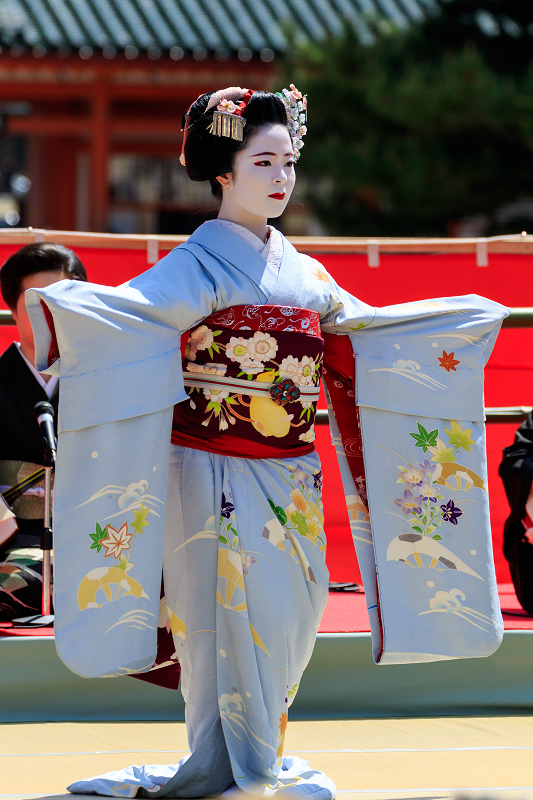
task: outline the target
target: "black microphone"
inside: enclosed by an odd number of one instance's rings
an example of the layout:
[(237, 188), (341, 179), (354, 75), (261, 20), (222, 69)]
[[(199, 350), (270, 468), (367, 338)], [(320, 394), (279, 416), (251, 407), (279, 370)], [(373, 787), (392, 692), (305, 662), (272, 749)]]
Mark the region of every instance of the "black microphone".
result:
[(37, 420), (41, 430), (42, 438), (45, 449), (45, 453), (49, 458), (52, 465), (55, 464), (57, 448), (56, 447), (56, 440), (54, 428), (54, 410), (51, 404), (45, 401), (40, 401), (34, 407), (34, 414)]

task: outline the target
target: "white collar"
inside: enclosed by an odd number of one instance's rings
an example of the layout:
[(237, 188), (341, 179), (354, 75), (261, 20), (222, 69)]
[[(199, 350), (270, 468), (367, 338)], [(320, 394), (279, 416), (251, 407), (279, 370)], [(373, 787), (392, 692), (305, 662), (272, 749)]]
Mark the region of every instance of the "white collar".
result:
[(29, 361), (22, 351), (19, 343), (15, 341), (15, 344), (18, 349), (19, 353), (32, 373), (47, 395), (50, 398), (54, 392), (59, 380), (58, 376), (51, 376), (47, 383), (40, 373), (36, 369), (34, 365)]
[(262, 239), (245, 227), (232, 221), (218, 218), (218, 219), (208, 221), (220, 224), (228, 228), (240, 236), (250, 244), (257, 252), (261, 253), (269, 244), (271, 226), (267, 226), (268, 237), (266, 243)]
[(263, 256), (269, 265), (277, 271), (279, 270), (283, 254), (283, 242), (282, 235), (273, 227), (268, 224), (267, 229), (268, 237), (266, 243), (262, 241), (262, 239), (245, 227), (235, 222), (218, 218), (207, 222), (220, 224), (234, 232), (246, 241), (259, 253)]

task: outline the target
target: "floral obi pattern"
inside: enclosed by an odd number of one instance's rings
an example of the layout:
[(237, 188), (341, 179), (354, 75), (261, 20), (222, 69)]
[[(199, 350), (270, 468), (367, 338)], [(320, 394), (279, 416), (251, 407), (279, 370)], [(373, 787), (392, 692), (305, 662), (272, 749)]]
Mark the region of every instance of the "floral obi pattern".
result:
[(184, 382), (190, 399), (175, 405), (172, 430), (172, 443), (226, 455), (250, 458), (276, 458), (303, 455), (314, 450), (314, 421), (320, 386), (324, 348), (318, 313), (307, 309), (269, 305), (246, 305), (232, 307), (211, 315), (202, 324), (185, 334), (182, 341)]

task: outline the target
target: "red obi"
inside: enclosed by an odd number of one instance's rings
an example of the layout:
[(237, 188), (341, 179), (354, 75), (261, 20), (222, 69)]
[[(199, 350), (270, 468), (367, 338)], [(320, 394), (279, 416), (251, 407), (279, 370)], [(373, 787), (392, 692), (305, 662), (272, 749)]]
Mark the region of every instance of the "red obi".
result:
[(248, 458), (280, 458), (304, 455), (314, 450), (314, 420), (319, 391), (323, 357), (323, 340), (321, 336), (319, 313), (306, 309), (267, 305), (233, 306), (214, 314), (184, 336), (183, 375), (189, 398), (174, 407), (171, 443), (224, 455)]

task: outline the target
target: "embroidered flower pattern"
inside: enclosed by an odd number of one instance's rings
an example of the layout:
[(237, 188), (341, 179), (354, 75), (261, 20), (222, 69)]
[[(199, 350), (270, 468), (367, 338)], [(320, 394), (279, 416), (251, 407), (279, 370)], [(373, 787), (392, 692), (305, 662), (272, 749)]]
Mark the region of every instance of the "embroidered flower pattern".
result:
[(421, 512), (421, 505), (423, 498), (417, 494), (413, 494), (410, 489), (405, 489), (402, 498), (398, 498), (393, 501), (403, 512), (408, 517), (411, 513), (420, 514)]
[[(236, 378), (241, 386), (188, 384), (190, 414), (201, 415), (205, 409), (206, 416), (199, 421), (204, 427), (217, 426), (220, 432), (248, 421), (262, 437), (284, 437), (291, 433), (293, 443), (311, 443), (315, 438), (315, 431), (311, 424), (317, 400), (310, 400), (303, 394), (288, 407), (276, 405), (274, 401), (255, 392), (249, 395), (242, 383), (246, 381), (270, 384), (287, 377), (300, 387), (312, 387), (319, 384), (322, 364), (322, 352), (315, 356), (306, 354), (300, 357), (280, 352), (280, 336), (285, 344), (288, 340), (284, 332), (287, 322), (294, 320), (298, 322), (297, 331), (306, 329), (314, 336), (320, 333), (318, 315), (308, 310), (288, 307), (250, 305), (236, 308), (230, 316), (227, 309), (208, 319), (209, 323), (200, 325), (191, 331), (186, 344), (185, 355), (186, 371), (190, 373)], [(311, 352), (317, 352), (317, 342), (307, 337), (299, 337), (298, 347), (309, 341)], [(214, 330), (217, 324), (224, 326), (225, 319), (232, 321), (230, 329)], [(257, 329), (253, 330), (242, 324), (247, 317)], [(197, 402), (204, 398), (207, 406)], [(293, 428), (301, 428), (297, 433)]]
[(242, 337), (230, 337), (229, 343), (226, 347), (226, 356), (233, 361), (240, 362), (244, 359), (248, 358), (248, 352), (247, 348), (248, 344), (248, 340)]
[(267, 332), (257, 331), (254, 334), (252, 339), (248, 341), (247, 347), (247, 351), (250, 358), (262, 361), (268, 361), (274, 358), (278, 349), (278, 345), (274, 337), (270, 336)]
[(315, 360), (307, 356), (305, 356), (300, 360), (296, 383), (303, 386), (313, 385), (316, 368)]
[[(465, 512), (451, 499), (447, 499), (440, 493), (444, 487), (449, 490), (461, 489), (466, 492), (471, 486), (486, 491), (484, 480), (468, 467), (458, 463), (457, 455), (461, 449), (468, 453), (475, 442), (471, 436), (473, 428), (462, 429), (457, 421), (451, 419), (449, 428), (443, 428), (443, 434), (449, 439), (447, 444), (439, 435), (439, 428), (428, 431), (418, 422), (418, 432), (408, 434), (414, 441), (414, 445), (432, 456), (414, 464), (406, 461), (405, 465), (398, 466), (397, 483), (405, 484), (403, 495), (392, 501), (403, 513), (413, 531), (436, 540), (442, 540), (439, 530), (444, 521), (457, 527), (459, 519)], [(439, 500), (445, 501), (439, 504)]]
[(293, 356), (289, 355), (283, 359), (280, 363), (279, 368), (279, 373), (280, 377), (284, 377), (292, 379), (297, 384), (297, 377), (299, 369), (299, 360)]
[(457, 526), (457, 521), (459, 517), (463, 514), (462, 510), (454, 504), (453, 500), (449, 500), (447, 504), (439, 506), (443, 514), (443, 520)]
[[(311, 540), (321, 551), (325, 552), (326, 546), (323, 527), (324, 521), (322, 506), (322, 491), (321, 470), (311, 474), (304, 466), (297, 464), (296, 468), (284, 467), (281, 462), (277, 462), (281, 477), (287, 484), (300, 484), (289, 492), (290, 503), (285, 509), (280, 505), (276, 505), (270, 498), (268, 502), (272, 511), (280, 524), (287, 532), (285, 539), (279, 546), (294, 558), (299, 558), (291, 540), (291, 535), (295, 533)], [(307, 578), (316, 582), (311, 572)], [(301, 568), (306, 570), (305, 564), (300, 563)], [(289, 480), (285, 477), (289, 472)]]
[(191, 333), (190, 337), (195, 345), (196, 350), (200, 350), (209, 349), (209, 348), (213, 342), (213, 333), (206, 325), (202, 325)]

